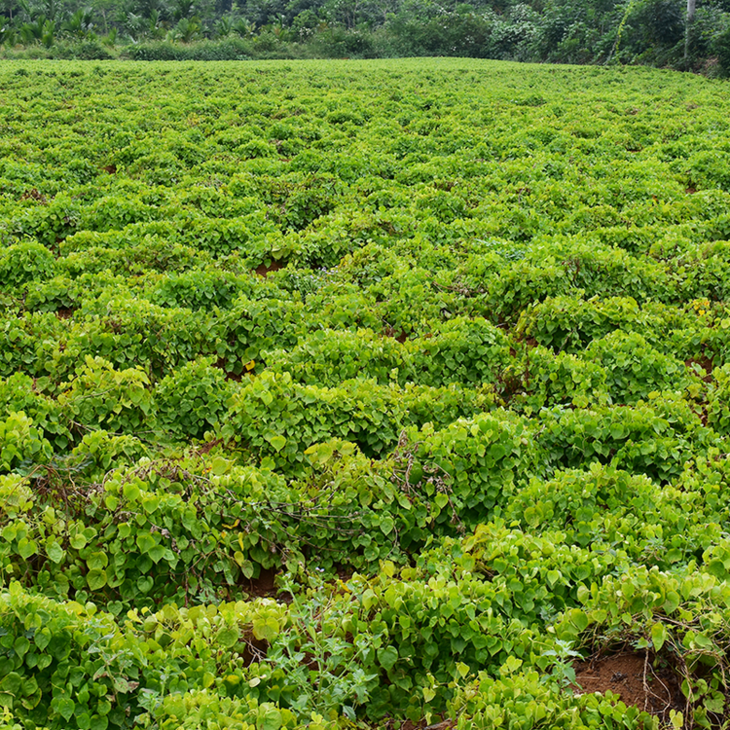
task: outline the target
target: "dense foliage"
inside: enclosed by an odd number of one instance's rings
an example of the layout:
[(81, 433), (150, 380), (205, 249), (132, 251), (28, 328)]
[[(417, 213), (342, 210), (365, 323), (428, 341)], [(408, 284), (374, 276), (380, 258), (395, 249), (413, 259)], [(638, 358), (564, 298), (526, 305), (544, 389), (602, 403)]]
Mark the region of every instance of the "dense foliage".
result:
[(419, 56), (456, 56), (507, 60), (573, 63), (631, 63), (692, 70), (710, 75), (730, 75), (730, 2), (726, 0), (701, 0), (694, 15), (688, 15), (685, 0), (472, 0), (468, 2), (423, 0), (249, 0), (239, 3), (232, 0), (88, 0), (0, 0), (0, 57), (103, 60), (120, 57), (138, 60), (235, 60), (277, 58), (373, 58)]
[[(0, 73), (6, 101), (0, 109), (0, 726), (4, 730), (143, 728), (327, 729), (448, 720), (457, 728), (588, 728), (719, 727), (730, 718), (730, 562), (727, 440), (730, 434), (730, 108), (726, 83), (650, 70), (518, 66), (491, 61), (431, 61), (168, 65), (5, 62)], [(625, 649), (643, 654), (649, 677), (668, 668), (678, 676), (684, 702), (656, 715), (574, 688), (573, 657)]]

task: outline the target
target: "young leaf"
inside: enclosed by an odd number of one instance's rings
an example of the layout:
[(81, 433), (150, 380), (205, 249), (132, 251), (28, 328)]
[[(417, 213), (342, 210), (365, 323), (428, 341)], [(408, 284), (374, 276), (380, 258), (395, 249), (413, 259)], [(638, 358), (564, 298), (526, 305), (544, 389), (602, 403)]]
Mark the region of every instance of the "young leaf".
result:
[(659, 652), (667, 639), (667, 633), (666, 628), (663, 623), (657, 622), (652, 625), (651, 630), (651, 638), (653, 646), (656, 652)]

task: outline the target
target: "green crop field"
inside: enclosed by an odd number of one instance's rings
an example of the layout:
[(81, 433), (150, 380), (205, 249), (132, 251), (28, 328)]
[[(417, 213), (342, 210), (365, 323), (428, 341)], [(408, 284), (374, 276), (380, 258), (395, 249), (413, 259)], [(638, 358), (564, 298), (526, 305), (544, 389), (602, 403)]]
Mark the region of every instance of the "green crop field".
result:
[[(730, 720), (730, 110), (729, 83), (656, 70), (523, 65), (467, 60), (164, 64), (3, 61), (0, 74), (0, 730), (155, 728), (161, 730), (389, 729), (726, 728)], [(604, 662), (640, 667), (597, 682)]]

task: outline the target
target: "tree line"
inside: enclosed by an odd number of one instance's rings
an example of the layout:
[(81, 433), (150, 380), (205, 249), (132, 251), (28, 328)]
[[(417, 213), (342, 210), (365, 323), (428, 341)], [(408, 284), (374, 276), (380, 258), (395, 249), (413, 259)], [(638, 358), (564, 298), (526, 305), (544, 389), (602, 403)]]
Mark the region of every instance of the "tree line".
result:
[(186, 59), (348, 57), (459, 56), (536, 62), (645, 64), (723, 75), (730, 73), (730, 0), (701, 0), (696, 9), (692, 0), (685, 7), (685, 0), (458, 0), (241, 0), (92, 0), (81, 6), (77, 0), (0, 0), (0, 40), (2, 57), (48, 57), (164, 59)]

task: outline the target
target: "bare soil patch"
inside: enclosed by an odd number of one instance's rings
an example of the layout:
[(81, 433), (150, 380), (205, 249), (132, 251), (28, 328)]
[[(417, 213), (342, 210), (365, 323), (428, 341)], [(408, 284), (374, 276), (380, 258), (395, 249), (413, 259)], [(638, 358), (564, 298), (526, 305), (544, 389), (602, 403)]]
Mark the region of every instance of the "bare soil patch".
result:
[(277, 590), (275, 586), (275, 582), (276, 572), (274, 568), (266, 569), (262, 567), (259, 577), (255, 579), (245, 579), (242, 585), (247, 592), (253, 597), (275, 597)]
[(256, 275), (266, 278), (269, 273), (277, 271), (284, 268), (284, 264), (278, 261), (274, 260), (267, 266), (264, 264), (259, 265), (254, 271)]
[(690, 359), (684, 362), (688, 368), (692, 369), (695, 364), (704, 371), (705, 375), (701, 376), (704, 382), (711, 382), (713, 378), (712, 374), (714, 368), (712, 360), (706, 356), (702, 356)]
[(236, 373), (226, 370), (227, 363), (226, 359), (221, 357), (214, 364), (213, 362), (213, 367), (223, 370), (225, 375), (226, 379), (231, 380), (235, 382), (241, 382), (245, 373)]
[(379, 730), (451, 730), (456, 727), (456, 721), (448, 719), (432, 724), (427, 724), (425, 720), (414, 722), (410, 720), (402, 721), (391, 719), (386, 719), (384, 724), (378, 726)]
[(633, 706), (657, 716), (664, 721), (669, 721), (669, 713), (672, 709), (680, 711), (685, 710), (685, 701), (680, 689), (680, 684), (677, 674), (661, 659), (654, 668), (652, 657), (646, 653), (625, 652), (613, 656), (603, 657), (598, 656), (583, 662), (576, 662), (574, 666), (576, 673), (576, 693), (605, 692), (609, 690), (618, 695), (627, 706)]
[(45, 196), (39, 192), (35, 187), (26, 191), (21, 195), (20, 200), (22, 201), (33, 200), (43, 205), (47, 205), (47, 200)]

